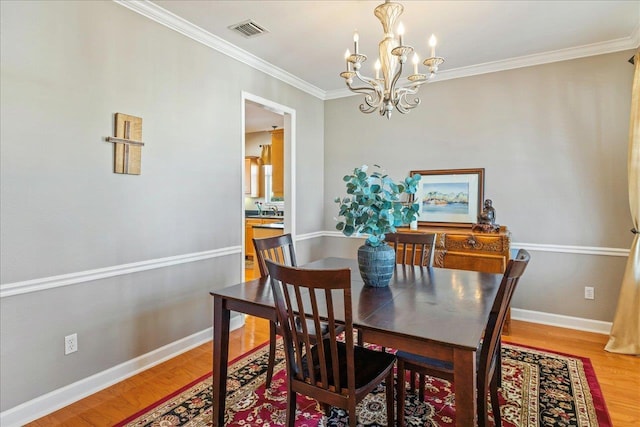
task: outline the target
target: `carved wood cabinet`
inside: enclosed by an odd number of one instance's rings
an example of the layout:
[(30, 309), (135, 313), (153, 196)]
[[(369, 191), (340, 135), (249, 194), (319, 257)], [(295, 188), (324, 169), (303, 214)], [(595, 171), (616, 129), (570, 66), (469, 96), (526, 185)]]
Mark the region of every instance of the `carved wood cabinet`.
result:
[[(506, 226), (501, 226), (499, 232), (491, 233), (474, 232), (469, 228), (447, 227), (420, 227), (416, 230), (411, 230), (407, 228), (398, 228), (398, 232), (427, 233), (436, 233), (436, 239), (434, 261), (434, 267), (468, 270), (492, 273), (503, 273), (510, 258), (510, 233)], [(503, 331), (508, 334), (510, 330), (510, 314), (509, 312)]]

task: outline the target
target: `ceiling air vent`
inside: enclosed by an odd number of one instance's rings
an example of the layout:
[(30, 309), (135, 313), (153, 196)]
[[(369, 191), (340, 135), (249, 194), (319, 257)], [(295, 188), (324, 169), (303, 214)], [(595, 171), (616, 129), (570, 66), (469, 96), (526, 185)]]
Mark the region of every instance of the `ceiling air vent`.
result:
[(265, 28), (261, 26), (250, 20), (248, 20), (243, 22), (233, 25), (228, 28), (239, 33), (245, 37), (250, 38), (255, 37), (268, 32)]

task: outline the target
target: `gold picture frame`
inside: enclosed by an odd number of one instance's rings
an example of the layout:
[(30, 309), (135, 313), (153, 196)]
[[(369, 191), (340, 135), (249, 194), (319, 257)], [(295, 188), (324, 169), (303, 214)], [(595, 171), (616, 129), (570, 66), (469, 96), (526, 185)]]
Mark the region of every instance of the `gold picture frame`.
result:
[(418, 188), (411, 200), (419, 203), (419, 209), (418, 224), (428, 226), (470, 227), (477, 222), (478, 215), (481, 211), (484, 197), (484, 168), (468, 169), (416, 170), (410, 171), (409, 176), (420, 174), (422, 178), (419, 183)]

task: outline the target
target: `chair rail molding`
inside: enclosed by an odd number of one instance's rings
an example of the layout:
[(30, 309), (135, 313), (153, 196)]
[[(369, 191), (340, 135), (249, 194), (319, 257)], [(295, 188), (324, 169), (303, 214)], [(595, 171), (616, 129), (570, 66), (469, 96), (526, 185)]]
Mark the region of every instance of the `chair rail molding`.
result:
[[(231, 246), (212, 250), (161, 258), (78, 272), (35, 279), (4, 284), (0, 285), (0, 299), (8, 297), (86, 282), (96, 281), (101, 279), (161, 268), (224, 256), (240, 254), (242, 246)], [(606, 256), (629, 257), (629, 249), (600, 247), (525, 243), (513, 242), (511, 246), (518, 249), (522, 248), (531, 251)], [(318, 231), (297, 235), (293, 240), (302, 241), (325, 237), (331, 237), (348, 238), (340, 232), (336, 231)], [(352, 236), (351, 238), (357, 238), (364, 239), (364, 236)]]
[(149, 270), (225, 256), (237, 254), (241, 253), (241, 246), (232, 246), (224, 248), (167, 257), (119, 265), (103, 268), (23, 281), (4, 284), (0, 285), (0, 299), (2, 298), (34, 292), (75, 284), (92, 281)]
[[(518, 242), (511, 242), (511, 249), (525, 249), (531, 251), (564, 253), (573, 254), (596, 255), (624, 257), (629, 257), (630, 249), (599, 247), (563, 245), (546, 244), (522, 243)], [(338, 231), (326, 231), (323, 233), (325, 237), (333, 237), (348, 238)], [(359, 238), (364, 239), (366, 236), (351, 236), (350, 238)]]

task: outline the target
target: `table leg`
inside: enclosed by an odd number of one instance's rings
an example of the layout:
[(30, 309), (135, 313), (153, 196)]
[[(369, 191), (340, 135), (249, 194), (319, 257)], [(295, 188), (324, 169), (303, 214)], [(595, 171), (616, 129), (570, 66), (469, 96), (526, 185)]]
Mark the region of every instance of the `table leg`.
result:
[(223, 427), (224, 423), (226, 396), (229, 342), (230, 311), (225, 306), (223, 297), (214, 296), (213, 336), (213, 427)]
[(455, 395), (456, 421), (456, 426), (462, 427), (477, 426), (476, 392), (477, 384), (475, 352), (461, 349), (454, 349), (454, 373)]

